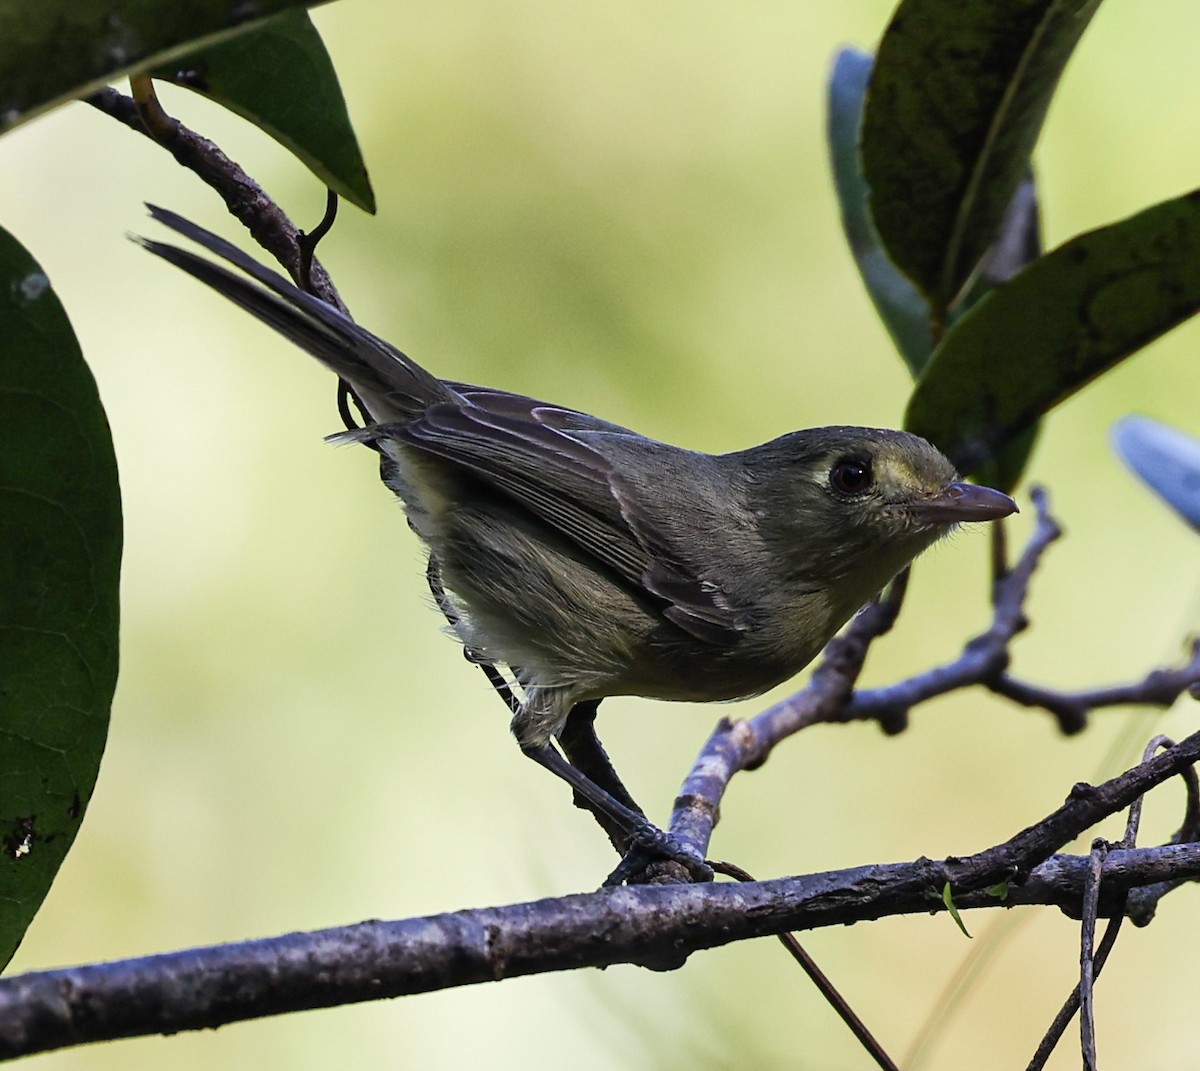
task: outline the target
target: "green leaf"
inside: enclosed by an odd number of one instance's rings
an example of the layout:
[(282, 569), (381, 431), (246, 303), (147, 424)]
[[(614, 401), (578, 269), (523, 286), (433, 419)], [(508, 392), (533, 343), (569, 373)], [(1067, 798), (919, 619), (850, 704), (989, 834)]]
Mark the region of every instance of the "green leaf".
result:
[[(993, 289), (1012, 278), (1042, 254), (1040, 212), (1035, 181), (1031, 169), (1018, 187), (1007, 209), (997, 238), (985, 254), (966, 292), (951, 314), (951, 323), (956, 322)], [(980, 483), (1007, 492), (1012, 492), (1022, 478), (1037, 441), (1039, 426), (1035, 424), (1016, 436), (975, 473)]]
[(1040, 428), (1037, 423), (1017, 434), (1002, 447), (998, 449), (996, 456), (981, 465), (971, 473), (980, 484), (1011, 494), (1022, 479), (1036, 444)]
[(950, 883), (946, 882), (942, 891), (942, 900), (955, 923), (963, 934), (967, 939), (972, 939), (972, 935), (967, 930), (959, 912), (954, 902)]
[(879, 235), (894, 261), (930, 299), (936, 314), (946, 311), (970, 277), (993, 238), (1025, 170), (1062, 70), (1100, 1), (1091, 0), (903, 0), (881, 41), (863, 115), (862, 146), (864, 175), (871, 190), (871, 210)]
[(1009, 282), (988, 294), (947, 332), (911, 396), (905, 426), (938, 445), (964, 473), (975, 473), (1042, 415), (1090, 381), (1200, 309), (1200, 189), (1074, 239), (1031, 264)]
[(1010, 883), (1006, 881), (995, 884), (985, 889), (986, 894), (1002, 901), (1007, 901), (1010, 890)]
[(65, 314), (40, 267), (12, 237), (0, 229), (0, 482), (0, 965), (7, 963), (45, 896), (73, 840), (93, 790), (103, 749), (117, 672), (118, 642), (118, 587), (122, 534), (116, 464), (106, 419), (96, 389)]
[(896, 268), (881, 245), (870, 216), (868, 205), (869, 192), (862, 175), (859, 141), (863, 102), (873, 62), (870, 54), (847, 47), (838, 53), (829, 79), (827, 137), (836, 191), (839, 199), (843, 227), (868, 294), (914, 378), (920, 374), (933, 349), (929, 306), (907, 277)]
[(370, 213), (375, 211), (374, 197), (334, 67), (321, 39), (305, 10), (286, 12), (257, 29), (184, 56), (172, 65), (155, 67), (153, 76), (193, 89), (251, 121), (295, 154), (329, 188)]
[(185, 4), (153, 0), (0, 0), (0, 127), (1, 133), (73, 98), (88, 95), (120, 75), (141, 72), (210, 43), (256, 28), (263, 19), (288, 9), (310, 7), (325, 0), (255, 0), (245, 3), (222, 0), (189, 0)]
[(1130, 468), (1194, 529), (1200, 532), (1200, 439), (1146, 417), (1131, 416), (1123, 419), (1114, 428), (1112, 437), (1114, 447)]

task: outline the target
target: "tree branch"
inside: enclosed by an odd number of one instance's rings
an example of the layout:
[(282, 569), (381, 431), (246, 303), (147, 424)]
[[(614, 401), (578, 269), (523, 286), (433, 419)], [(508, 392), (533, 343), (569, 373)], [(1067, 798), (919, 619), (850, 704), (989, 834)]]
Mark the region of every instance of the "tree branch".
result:
[[(898, 915), (945, 910), (940, 891), (949, 883), (958, 909), (1044, 903), (1078, 913), (1089, 863), (1087, 857), (1050, 856), (1058, 847), (1200, 759), (1200, 732), (1099, 787), (1077, 785), (1061, 808), (1004, 843), (967, 857), (860, 867), (814, 875), (748, 883), (627, 887), (503, 907), (471, 910), (395, 922), (380, 922), (0, 979), (0, 1059), (88, 1042), (209, 1027), (275, 1014), (397, 996), (519, 976), (620, 963), (683, 961), (692, 952), (754, 937)], [(1120, 910), (1125, 891), (1142, 885), (1200, 878), (1200, 843), (1110, 852), (1104, 866), (1099, 914)], [(1008, 883), (1003, 901), (993, 887)]]

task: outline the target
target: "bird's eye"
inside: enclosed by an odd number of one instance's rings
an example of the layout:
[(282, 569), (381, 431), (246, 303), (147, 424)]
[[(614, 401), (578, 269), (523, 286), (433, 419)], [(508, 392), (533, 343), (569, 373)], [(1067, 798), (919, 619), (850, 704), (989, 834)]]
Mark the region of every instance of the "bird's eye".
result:
[(870, 460), (861, 458), (845, 457), (836, 462), (830, 471), (830, 485), (838, 492), (845, 495), (859, 495), (870, 490), (874, 483)]

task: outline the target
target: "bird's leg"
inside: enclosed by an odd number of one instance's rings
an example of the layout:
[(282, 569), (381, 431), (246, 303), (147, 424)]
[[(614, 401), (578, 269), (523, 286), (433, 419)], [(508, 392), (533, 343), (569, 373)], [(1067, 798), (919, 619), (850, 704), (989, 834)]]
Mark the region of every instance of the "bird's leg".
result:
[(643, 814), (624, 805), (578, 770), (548, 743), (539, 746), (521, 745), (525, 754), (566, 782), (597, 811), (602, 811), (623, 833), (629, 849), (622, 861), (604, 882), (604, 886), (619, 885), (655, 858), (664, 858), (680, 863), (696, 881), (710, 881), (714, 873), (696, 850), (650, 823)]
[[(591, 811), (624, 858), (603, 884), (619, 885), (657, 857), (679, 862), (697, 881), (710, 881), (714, 875), (699, 853), (649, 822), (619, 779), (595, 733), (594, 722), (599, 700), (574, 705), (559, 740), (570, 757), (583, 765), (579, 768), (548, 744), (535, 747), (522, 747), (524, 753), (568, 783), (574, 791), (575, 799)], [(466, 647), (465, 656), (479, 666), (501, 698), (515, 715), (522, 706), (500, 671)], [(438, 560), (431, 554), (427, 567), (427, 582), (440, 610), (453, 628), (459, 619), (443, 587)]]
[[(630, 810), (644, 816), (644, 811), (639, 807), (621, 781), (595, 731), (594, 724), (600, 699), (577, 703), (569, 713), (558, 740), (566, 757), (572, 765), (593, 783)], [(580, 793), (575, 791), (575, 805), (590, 811), (615, 847), (623, 855), (629, 850), (630, 845), (625, 828), (613, 821), (604, 811), (595, 809)]]

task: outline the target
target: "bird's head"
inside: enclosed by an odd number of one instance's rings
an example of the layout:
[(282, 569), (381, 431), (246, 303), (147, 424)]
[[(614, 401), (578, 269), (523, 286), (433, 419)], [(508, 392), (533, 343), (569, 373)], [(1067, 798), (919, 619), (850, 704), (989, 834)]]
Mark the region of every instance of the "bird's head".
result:
[(996, 520), (1017, 511), (1015, 501), (999, 491), (962, 482), (950, 461), (926, 440), (904, 431), (847, 427), (824, 427), (796, 432), (745, 452), (747, 474), (751, 481), (765, 542), (784, 565), (790, 583), (822, 588), (832, 586), (849, 601), (861, 605), (928, 546), (964, 522)]

